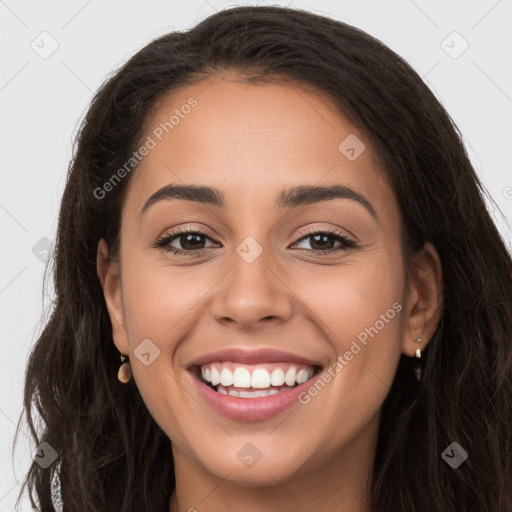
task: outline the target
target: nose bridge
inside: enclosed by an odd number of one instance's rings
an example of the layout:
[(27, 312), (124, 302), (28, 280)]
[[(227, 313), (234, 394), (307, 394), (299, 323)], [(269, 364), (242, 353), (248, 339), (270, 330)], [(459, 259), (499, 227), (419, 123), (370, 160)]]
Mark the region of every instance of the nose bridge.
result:
[(261, 244), (253, 237), (248, 236), (239, 243), (234, 252), (230, 264), (231, 270), (217, 296), (213, 308), (214, 317), (220, 321), (232, 320), (241, 326), (249, 326), (261, 320), (270, 318), (275, 319), (286, 320), (290, 316), (292, 308), (290, 295), (287, 287), (279, 277), (277, 271), (273, 269), (275, 258), (270, 249)]

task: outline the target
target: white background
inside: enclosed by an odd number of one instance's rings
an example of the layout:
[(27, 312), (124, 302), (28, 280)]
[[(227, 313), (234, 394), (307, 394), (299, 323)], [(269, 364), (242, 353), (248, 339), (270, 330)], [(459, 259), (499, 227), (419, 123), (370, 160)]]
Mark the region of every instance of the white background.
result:
[[(41, 328), (40, 321), (43, 308), (49, 304), (51, 287), (43, 301), (42, 288), (45, 265), (31, 250), (44, 237), (54, 241), (57, 214), (71, 152), (72, 138), (94, 92), (108, 75), (136, 51), (154, 38), (170, 31), (187, 29), (217, 10), (239, 4), (212, 0), (124, 2), (90, 0), (51, 2), (28, 2), (0, 0), (1, 67), (0, 72), (0, 220), (1, 234), (0, 271), (0, 325), (1, 345), (0, 370), (0, 476), (0, 512), (13, 512), (16, 495), (33, 450), (24, 431), (12, 460), (13, 434), (21, 411), (24, 373), (29, 350)], [(503, 213), (499, 213), (494, 205), (489, 207), (509, 247), (511, 231), (506, 222), (512, 215), (512, 0), (449, 1), (405, 0), (388, 1), (332, 0), (307, 1), (287, 0), (283, 2), (247, 2), (252, 5), (287, 5), (327, 15), (359, 27), (382, 41), (408, 61), (433, 90), (461, 130), (471, 158), (484, 184)], [(455, 30), (470, 44), (467, 51), (454, 60), (440, 45)], [(58, 42), (58, 49), (45, 60), (30, 47), (45, 30)], [(453, 46), (452, 53), (462, 49), (463, 40), (452, 37), (445, 44)], [(26, 503), (21, 510), (33, 510)]]

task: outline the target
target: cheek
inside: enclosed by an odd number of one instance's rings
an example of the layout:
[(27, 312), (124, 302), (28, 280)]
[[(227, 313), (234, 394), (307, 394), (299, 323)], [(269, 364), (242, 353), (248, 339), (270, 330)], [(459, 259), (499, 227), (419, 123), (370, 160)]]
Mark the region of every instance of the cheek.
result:
[(379, 253), (358, 258), (337, 267), (324, 268), (311, 273), (308, 279), (302, 279), (294, 284), (294, 289), (298, 291), (301, 297), (322, 320), (332, 334), (361, 330), (377, 321), (395, 301), (402, 300), (403, 281), (401, 277), (402, 271), (398, 264), (393, 264), (393, 257)]
[(381, 255), (368, 256), (364, 264), (362, 259), (322, 276), (317, 274), (311, 281), (316, 285), (302, 290), (301, 296), (308, 305), (311, 317), (333, 349), (332, 363), (323, 371), (320, 378), (299, 397), (311, 417), (325, 418), (325, 408), (328, 403), (331, 413), (324, 426), (329, 435), (328, 447), (332, 449), (352, 438), (360, 429), (374, 418), (386, 397), (393, 381), (399, 359), (402, 323), (402, 290), (403, 282), (398, 276), (403, 275), (398, 265), (401, 260)]
[[(172, 364), (176, 361), (173, 355), (180, 342), (191, 328), (195, 308), (211, 286), (207, 281), (206, 275), (202, 278), (193, 272), (192, 266), (178, 270), (160, 261), (156, 263), (152, 257), (136, 250), (125, 252), (130, 255), (124, 258), (122, 270), (123, 301), (128, 342), (134, 357), (131, 358), (133, 375), (142, 394), (150, 400), (159, 394), (153, 391), (173, 384), (178, 376), (178, 369)], [(146, 365), (144, 359), (138, 356), (142, 353), (147, 353), (150, 364)]]
[(137, 342), (136, 337), (154, 338), (155, 342), (161, 344), (161, 349), (166, 350), (171, 343), (179, 338), (187, 321), (187, 317), (193, 312), (194, 308), (211, 287), (207, 273), (203, 275), (191, 266), (187, 268), (183, 267), (178, 270), (174, 267), (153, 263), (143, 258), (123, 267), (123, 298), (129, 335), (132, 342)]
[(380, 252), (371, 254), (340, 267), (335, 272), (331, 269), (323, 275), (318, 273), (309, 281), (315, 285), (307, 287), (302, 284), (301, 296), (308, 306), (312, 317), (330, 343), (335, 354), (333, 364), (337, 356), (341, 357), (342, 371), (334, 372), (343, 377), (334, 379), (338, 385), (349, 386), (353, 390), (359, 387), (366, 394), (372, 383), (381, 387), (391, 385), (401, 351), (402, 311), (403, 290), (404, 282), (400, 255), (393, 253), (387, 255)]
[[(186, 409), (182, 388), (180, 372), (174, 355), (181, 342), (194, 327), (196, 308), (212, 286), (208, 279), (207, 273), (200, 275), (190, 267), (186, 270), (155, 263), (142, 255), (136, 257), (134, 252), (123, 261), (123, 297), (127, 335), (130, 348), (133, 376), (145, 404), (152, 416), (164, 431), (169, 432), (172, 424), (172, 434), (179, 439), (186, 434), (181, 428), (180, 418)], [(149, 364), (145, 364), (144, 359), (138, 357), (142, 353), (148, 353)]]

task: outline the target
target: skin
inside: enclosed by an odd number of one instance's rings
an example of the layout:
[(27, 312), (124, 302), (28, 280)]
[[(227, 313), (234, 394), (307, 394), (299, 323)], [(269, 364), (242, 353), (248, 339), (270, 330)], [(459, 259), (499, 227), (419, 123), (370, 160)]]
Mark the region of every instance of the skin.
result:
[[(177, 484), (169, 512), (271, 511), (288, 512), (299, 510), (368, 512), (369, 479), (375, 452), (382, 404), (389, 391), (401, 353), (413, 357), (418, 346), (423, 350), (437, 328), (441, 305), (441, 265), (434, 247), (428, 244), (412, 258), (407, 273), (400, 245), (401, 216), (396, 199), (367, 137), (350, 123), (326, 97), (291, 84), (253, 85), (226, 73), (169, 94), (148, 124), (148, 134), (192, 96), (199, 104), (144, 158), (132, 177), (122, 209), (120, 260), (110, 260), (104, 239), (98, 245), (98, 271), (112, 324), (114, 343), (121, 353), (130, 356), (133, 376), (151, 415), (172, 441)], [(229, 420), (210, 410), (195, 390), (187, 367), (193, 358), (227, 347), (274, 348), (314, 359), (327, 369), (349, 349), (353, 340), (397, 303), (403, 307), (307, 405), (296, 404), (282, 414), (260, 422)], [(274, 201), (280, 190), (301, 185), (326, 185), (343, 184), (365, 197), (376, 212), (377, 220), (358, 201), (340, 198), (278, 210)], [(171, 183), (205, 185), (220, 189), (227, 200), (225, 208), (179, 199), (160, 200), (140, 214), (143, 205), (156, 190)], [(207, 233), (196, 255), (182, 256), (151, 246), (161, 237), (186, 225)], [(342, 245), (331, 237), (319, 248), (311, 237), (303, 238), (315, 228), (332, 229), (357, 242), (357, 247), (318, 256), (319, 249), (334, 250)], [(337, 147), (349, 134), (355, 134), (367, 148), (352, 162)], [(235, 250), (247, 236), (253, 237), (264, 250), (250, 265)], [(147, 367), (133, 353), (144, 339), (151, 339), (161, 354)], [(261, 458), (253, 467), (245, 467), (236, 454), (249, 441), (261, 452)], [(183, 248), (178, 237), (172, 243), (173, 248)]]

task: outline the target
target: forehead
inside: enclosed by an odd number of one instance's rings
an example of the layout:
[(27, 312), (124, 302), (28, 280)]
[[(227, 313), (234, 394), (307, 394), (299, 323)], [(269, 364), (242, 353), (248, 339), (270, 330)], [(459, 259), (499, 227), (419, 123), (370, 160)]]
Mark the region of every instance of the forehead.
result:
[(139, 164), (130, 183), (127, 202), (140, 209), (144, 200), (156, 190), (170, 183), (209, 185), (224, 190), (228, 205), (242, 200), (257, 203), (273, 195), (272, 191), (295, 186), (339, 183), (349, 185), (364, 194), (390, 200), (377, 157), (367, 137), (350, 123), (332, 101), (324, 94), (308, 91), (294, 84), (284, 83), (255, 84), (228, 77), (213, 77), (173, 92), (164, 97), (146, 124), (143, 142), (151, 140), (150, 149)]

